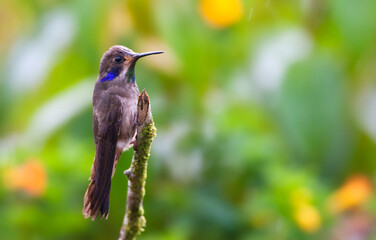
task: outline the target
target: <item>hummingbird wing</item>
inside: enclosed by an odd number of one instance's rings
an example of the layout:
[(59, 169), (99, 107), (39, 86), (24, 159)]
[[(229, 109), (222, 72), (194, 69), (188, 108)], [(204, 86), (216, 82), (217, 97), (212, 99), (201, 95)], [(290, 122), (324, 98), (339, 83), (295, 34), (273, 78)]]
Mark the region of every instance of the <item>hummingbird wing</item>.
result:
[(101, 211), (101, 217), (107, 217), (109, 208), (109, 199), (111, 184), (112, 173), (115, 159), (117, 142), (120, 130), (121, 123), (122, 109), (121, 103), (119, 97), (115, 95), (110, 94), (104, 98), (93, 108), (93, 128), (95, 143), (96, 153), (91, 172), (90, 183), (85, 195), (83, 213), (86, 218), (90, 216), (94, 220)]

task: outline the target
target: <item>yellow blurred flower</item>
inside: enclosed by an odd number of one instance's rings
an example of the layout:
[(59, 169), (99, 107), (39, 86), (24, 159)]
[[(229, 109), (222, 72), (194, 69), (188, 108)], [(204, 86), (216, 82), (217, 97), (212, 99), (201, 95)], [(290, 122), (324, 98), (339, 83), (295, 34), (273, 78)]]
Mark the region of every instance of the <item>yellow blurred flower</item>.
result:
[(240, 0), (200, 0), (200, 9), (203, 17), (212, 27), (222, 28), (230, 26), (237, 22), (241, 18), (243, 13), (243, 9), (242, 4)]
[(311, 202), (312, 200), (312, 194), (310, 190), (306, 188), (300, 188), (293, 190), (293, 191), (290, 196), (291, 204), (292, 202), (293, 207), (297, 208), (298, 207), (301, 205), (305, 205)]
[(19, 166), (9, 168), (5, 170), (3, 179), (5, 187), (14, 190), (22, 190), (33, 196), (39, 196), (43, 194), (45, 190), (46, 186), (46, 174), (44, 166), (39, 162), (34, 160), (30, 160)]
[(367, 177), (361, 175), (357, 175), (352, 177), (346, 181), (346, 183), (335, 192), (332, 195), (329, 200), (329, 207), (332, 212), (337, 213), (350, 209), (363, 203), (370, 197), (373, 191), (372, 185), (370, 181)]
[(293, 210), (293, 217), (298, 226), (305, 232), (312, 233), (316, 231), (320, 228), (321, 224), (321, 216), (319, 212), (316, 207), (311, 204), (312, 200), (312, 193), (310, 189), (306, 188), (299, 188), (294, 190), (291, 194), (290, 199), (292, 204)]
[(314, 206), (307, 204), (303, 204), (296, 208), (294, 212), (294, 219), (300, 228), (304, 231), (310, 233), (312, 233), (316, 231), (320, 228), (321, 224), (321, 217), (318, 211)]

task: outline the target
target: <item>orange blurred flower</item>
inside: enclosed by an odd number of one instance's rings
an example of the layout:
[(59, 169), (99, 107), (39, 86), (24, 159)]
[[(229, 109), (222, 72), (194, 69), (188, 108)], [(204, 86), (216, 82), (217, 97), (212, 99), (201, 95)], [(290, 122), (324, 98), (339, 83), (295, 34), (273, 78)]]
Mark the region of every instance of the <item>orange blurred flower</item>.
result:
[(208, 23), (214, 27), (221, 28), (227, 27), (232, 25), (238, 21), (242, 17), (243, 11), (242, 4), (240, 0), (200, 0), (200, 9), (203, 17)]
[(329, 207), (332, 212), (337, 213), (350, 209), (363, 203), (368, 200), (372, 193), (373, 189), (371, 182), (366, 176), (361, 175), (357, 175), (352, 177), (346, 181), (346, 183), (335, 192), (332, 195), (329, 200)]
[(301, 205), (295, 209), (294, 214), (294, 219), (300, 228), (304, 231), (310, 233), (312, 233), (316, 231), (320, 228), (321, 224), (321, 217), (318, 211), (314, 206), (307, 204), (303, 204)]
[(46, 174), (44, 166), (41, 163), (34, 160), (30, 160), (19, 166), (9, 168), (9, 169), (5, 170), (4, 177), (4, 185), (8, 188), (14, 190), (22, 190), (33, 196), (39, 196), (43, 194), (45, 190), (46, 186)]

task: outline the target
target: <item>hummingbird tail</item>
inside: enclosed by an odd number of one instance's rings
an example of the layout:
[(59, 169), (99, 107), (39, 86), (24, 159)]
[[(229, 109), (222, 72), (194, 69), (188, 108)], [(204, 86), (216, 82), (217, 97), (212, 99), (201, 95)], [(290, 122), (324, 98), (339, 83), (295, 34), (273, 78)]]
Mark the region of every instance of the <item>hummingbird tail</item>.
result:
[[(85, 218), (91, 217), (93, 221), (99, 213), (100, 211), (101, 213), (101, 218), (105, 217), (106, 219), (108, 218), (109, 208), (109, 201), (110, 195), (111, 181), (110, 183), (107, 187), (103, 186), (105, 188), (104, 192), (108, 192), (106, 196), (106, 198), (101, 198), (102, 195), (98, 196), (94, 196), (95, 192), (99, 192), (100, 191), (94, 189), (96, 188), (100, 188), (95, 186), (95, 181), (91, 180), (95, 178), (93, 178), (93, 173), (91, 179), (90, 177), (91, 182), (85, 194), (84, 199), (84, 204), (83, 213), (85, 216)], [(113, 177), (120, 155), (121, 154), (117, 153), (116, 156), (112, 171), (111, 178)], [(95, 202), (100, 202), (104, 201), (102, 205), (99, 204), (97, 208), (93, 208)], [(95, 161), (94, 159), (94, 164), (92, 169), (92, 173), (95, 166)]]
[(109, 209), (109, 201), (110, 195), (111, 181), (115, 167), (120, 155), (116, 153), (116, 145), (118, 134), (118, 130), (115, 129), (118, 127), (112, 127), (104, 129), (103, 138), (99, 140), (99, 142), (91, 172), (90, 183), (84, 197), (84, 202), (83, 213), (86, 218), (91, 217), (93, 221), (100, 212), (102, 219), (104, 216), (107, 220)]
[(102, 219), (104, 216), (107, 220), (109, 209), (109, 201), (111, 184), (112, 166), (102, 166), (105, 168), (98, 168), (98, 161), (96, 157), (92, 169), (92, 173), (90, 179), (91, 181), (85, 194), (84, 199), (84, 204), (83, 213), (85, 216), (85, 218), (91, 217), (93, 221), (100, 212)]

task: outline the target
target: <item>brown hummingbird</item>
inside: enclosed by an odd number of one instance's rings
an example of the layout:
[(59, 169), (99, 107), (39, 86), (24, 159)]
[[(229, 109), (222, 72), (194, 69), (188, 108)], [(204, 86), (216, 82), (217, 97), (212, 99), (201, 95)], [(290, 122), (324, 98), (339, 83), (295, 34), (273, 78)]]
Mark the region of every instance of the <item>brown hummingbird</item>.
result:
[(90, 217), (94, 220), (100, 212), (102, 217), (107, 219), (109, 210), (109, 201), (112, 175), (114, 175), (115, 169), (121, 155), (125, 151), (131, 146), (135, 138), (137, 121), (136, 122), (137, 105), (139, 90), (135, 80), (135, 76), (134, 71), (137, 60), (142, 57), (154, 54), (164, 53), (160, 51), (155, 52), (137, 53), (123, 46), (116, 45), (110, 48), (103, 56), (100, 63), (99, 74), (95, 84), (93, 96), (93, 130), (95, 146), (95, 156), (91, 172), (90, 183), (84, 197), (84, 202), (83, 213), (86, 218)]

